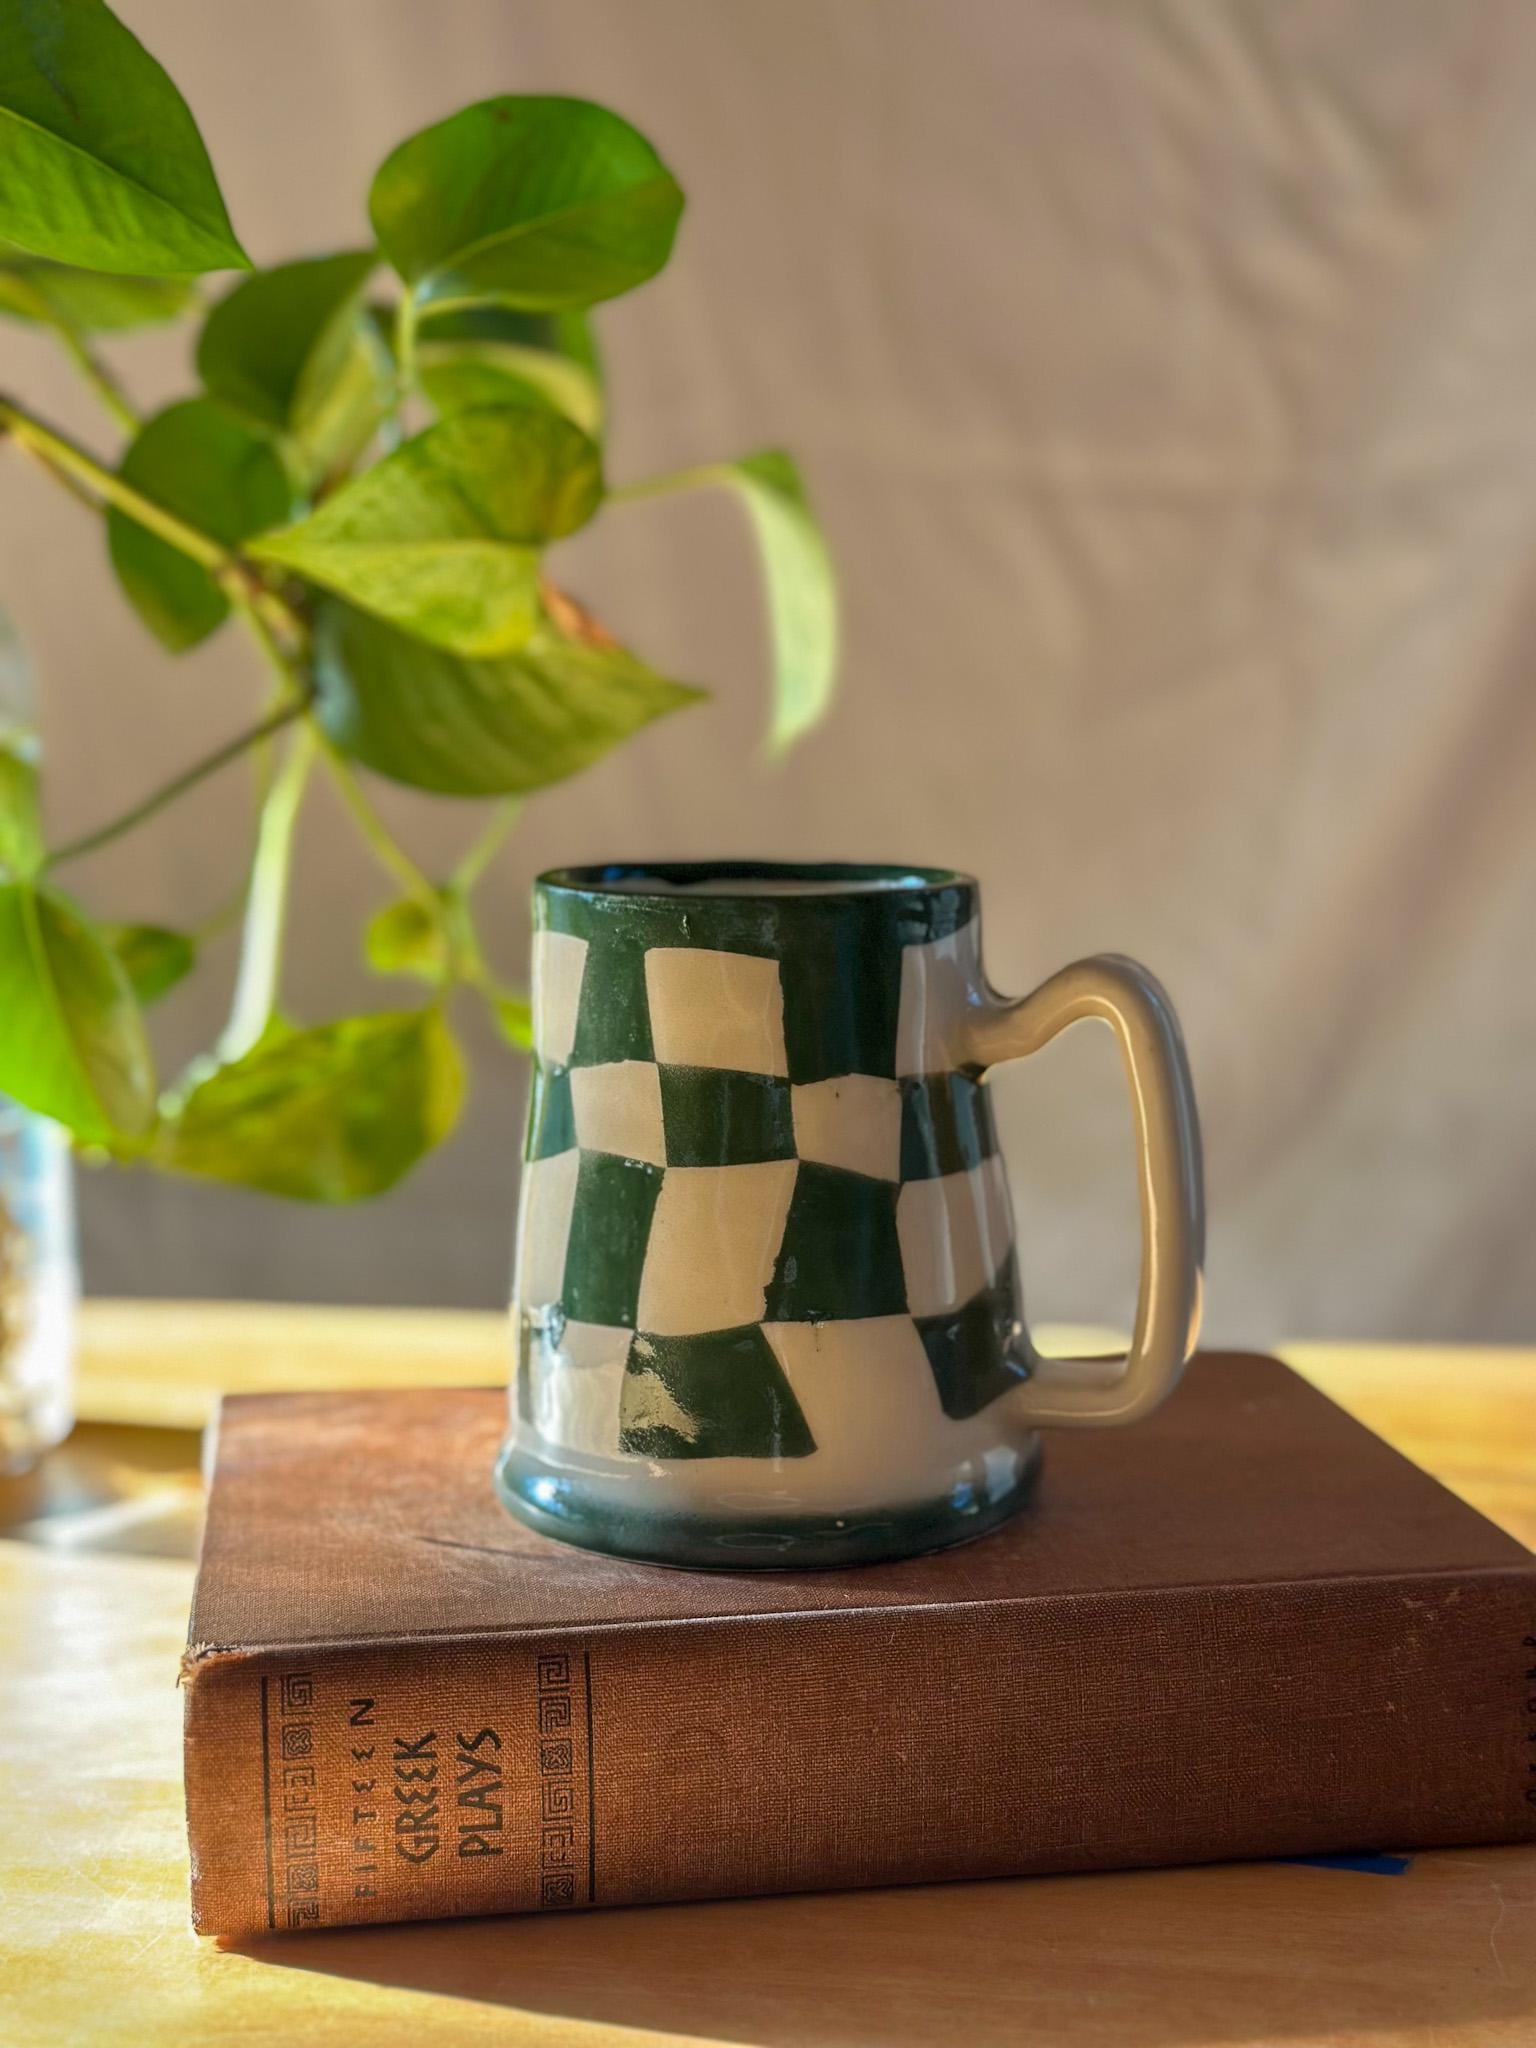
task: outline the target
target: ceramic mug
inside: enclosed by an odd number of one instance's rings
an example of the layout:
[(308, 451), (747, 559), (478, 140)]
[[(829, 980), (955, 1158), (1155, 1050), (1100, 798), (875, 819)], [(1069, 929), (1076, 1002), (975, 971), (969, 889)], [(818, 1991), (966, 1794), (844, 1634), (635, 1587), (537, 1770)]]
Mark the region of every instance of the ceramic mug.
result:
[[(504, 1502), (537, 1531), (594, 1549), (681, 1566), (778, 1567), (870, 1561), (923, 1551), (981, 1534), (1025, 1500), (1039, 1463), (1040, 1426), (1134, 1423), (1169, 1394), (1193, 1347), (1199, 1319), (1203, 1226), (1198, 1126), (1187, 1060), (1169, 1001), (1145, 969), (1114, 955), (1077, 962), (1016, 1003), (990, 989), (980, 959), (977, 883), (958, 872), (900, 867), (729, 863), (578, 868), (545, 873), (536, 884), (533, 983), (534, 1062), (517, 1246), (513, 1423), (496, 1469)], [(1034, 1352), (1022, 1318), (1013, 1224), (986, 1076), (1084, 1017), (1108, 1021), (1121, 1044), (1136, 1119), (1144, 1256), (1134, 1337), (1125, 1360), (1048, 1360)]]

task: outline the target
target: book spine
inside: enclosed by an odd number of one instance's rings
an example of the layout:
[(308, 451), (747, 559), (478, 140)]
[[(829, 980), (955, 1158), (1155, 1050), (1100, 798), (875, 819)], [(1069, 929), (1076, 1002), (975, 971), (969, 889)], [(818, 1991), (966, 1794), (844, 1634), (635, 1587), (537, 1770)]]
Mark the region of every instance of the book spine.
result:
[(187, 1663), (186, 1774), (195, 1926), (202, 1932), (241, 1937), (328, 1925), (1263, 1856), (1476, 1843), (1536, 1837), (1528, 1712), (1536, 1574), (1513, 1570), (993, 1603), (346, 1645), (318, 1643), (281, 1652), (191, 1651)]

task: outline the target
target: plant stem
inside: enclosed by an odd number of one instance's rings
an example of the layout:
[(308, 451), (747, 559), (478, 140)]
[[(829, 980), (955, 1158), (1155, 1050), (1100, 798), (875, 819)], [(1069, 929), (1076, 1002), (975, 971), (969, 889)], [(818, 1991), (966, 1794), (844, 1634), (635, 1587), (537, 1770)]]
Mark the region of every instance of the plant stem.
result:
[(125, 812), (99, 828), (50, 852), (44, 864), (48, 870), (92, 851), (132, 830), (195, 785), (294, 720), (305, 708), (302, 700), (287, 704), (255, 726), (218, 747)]
[(80, 334), (59, 316), (43, 292), (13, 273), (10, 280), (13, 292), (19, 290), (31, 317), (54, 336), (100, 401), (117, 423), (131, 433), (136, 432), (140, 424), (138, 415), (119, 382), (95, 354)]
[(611, 489), (606, 494), (608, 503), (635, 502), (717, 484), (725, 481), (725, 465), (704, 465), (641, 480)]
[(348, 763), (328, 739), (321, 735), (326, 768), (364, 838), (382, 865), (401, 885), (408, 895), (426, 900), (436, 908), (440, 894), (427, 876), (397, 842), (373, 807)]
[(304, 789), (315, 759), (317, 735), (307, 721), (296, 731), (290, 750), (263, 803), (249, 889), (239, 971), (228, 1022), (218, 1044), (218, 1058), (225, 1063), (241, 1058), (261, 1038), (275, 1006), (295, 827)]
[[(440, 906), (439, 892), (419, 866), (397, 842), (368, 799), (352, 769), (321, 728), (309, 718), (305, 729), (319, 750), (327, 770), (361, 834), (381, 864), (402, 887), (407, 895), (429, 903), (435, 914)], [(278, 642), (267, 621), (246, 605), (241, 611), (259, 647), (282, 687), (295, 694), (301, 708), (307, 710), (313, 699), (313, 687), (291, 655)]]
[(136, 434), (142, 422), (139, 415), (117, 378), (74, 330), (62, 325), (56, 325), (54, 331), (60, 343), (102, 405), (120, 427), (130, 434)]
[(463, 857), (454, 871), (453, 881), (461, 891), (467, 892), (473, 888), (520, 815), (522, 804), (520, 799), (510, 798), (499, 802), (489, 823)]
[(248, 878), (243, 878), (239, 887), (203, 919), (189, 930), (188, 935), (200, 949), (220, 936), (239, 920), (248, 896)]
[(395, 351), (397, 386), (397, 412), (414, 387), (416, 376), (416, 344), (417, 310), (413, 293), (407, 289), (401, 296), (397, 306), (395, 326)]
[(0, 435), (10, 434), (17, 444), (32, 451), (58, 471), (88, 486), (97, 498), (113, 506), (215, 575), (238, 570), (236, 558), (225, 546), (152, 502), (68, 439), (8, 400), (0, 397)]
[(303, 623), (285, 599), (262, 584), (255, 570), (234, 551), (147, 498), (80, 447), (9, 400), (0, 397), (0, 439), (8, 434), (77, 496), (99, 512), (107, 505), (115, 508), (214, 575), (233, 605), (300, 634)]
[[(278, 639), (271, 620), (264, 609), (252, 602), (248, 594), (234, 594), (231, 602), (249, 630), (258, 649), (277, 681), (282, 695), (307, 706), (315, 692), (301, 664), (301, 656), (285, 648)], [(290, 614), (294, 627), (302, 634), (305, 630), (302, 622)]]
[(275, 1007), (295, 829), (303, 793), (318, 751), (319, 734), (307, 715), (314, 690), (298, 659), (280, 643), (269, 620), (247, 594), (234, 593), (231, 599), (275, 678), (284, 716), (306, 715), (283, 764), (264, 792), (259, 810), (257, 840), (246, 899), (240, 962), (229, 1017), (217, 1047), (219, 1060), (232, 1061), (247, 1053), (263, 1033)]
[(56, 466), (40, 450), (18, 440), (19, 450), (56, 484), (93, 514), (99, 516), (103, 513), (102, 501), (74, 475)]

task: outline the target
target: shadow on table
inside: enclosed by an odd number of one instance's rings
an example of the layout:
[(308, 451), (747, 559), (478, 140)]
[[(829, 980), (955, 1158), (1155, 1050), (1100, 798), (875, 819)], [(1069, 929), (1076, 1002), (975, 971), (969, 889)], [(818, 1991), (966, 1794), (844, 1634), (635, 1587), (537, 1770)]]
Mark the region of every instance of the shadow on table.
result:
[(1536, 2039), (1536, 1866), (1526, 1852), (1492, 1850), (1419, 1859), (1405, 1877), (1266, 1865), (1013, 1881), (332, 1931), (241, 1946), (253, 1961), (516, 2008), (526, 2013), (778, 2048), (890, 2048), (897, 2043), (1015, 2043), (1085, 2037), (1152, 2048), (1295, 2037), (1335, 2040), (1382, 2029), (1408, 2038), (1463, 2038), (1470, 2023), (1532, 2021), (1498, 2039)]
[(200, 1438), (196, 1431), (120, 1424), (80, 1423), (64, 1443), (47, 1453), (31, 1471), (17, 1476), (0, 1476), (0, 1536), (69, 1555), (96, 1553), (196, 1559), (204, 1502), (199, 1470)]

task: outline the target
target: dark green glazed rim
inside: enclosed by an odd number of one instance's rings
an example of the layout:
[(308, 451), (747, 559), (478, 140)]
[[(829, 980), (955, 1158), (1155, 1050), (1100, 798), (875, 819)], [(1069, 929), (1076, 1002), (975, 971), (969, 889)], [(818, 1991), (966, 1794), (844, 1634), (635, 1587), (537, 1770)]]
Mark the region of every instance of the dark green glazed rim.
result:
[(1032, 1495), (1041, 1464), (1041, 1446), (1036, 1437), (1012, 1483), (996, 1493), (967, 1488), (939, 1500), (885, 1512), (874, 1510), (847, 1517), (764, 1517), (727, 1524), (701, 1515), (658, 1515), (650, 1508), (629, 1510), (594, 1501), (579, 1479), (553, 1473), (540, 1461), (519, 1452), (514, 1441), (506, 1442), (496, 1464), (495, 1481), (501, 1500), (522, 1522), (543, 1536), (603, 1554), (672, 1567), (726, 1571), (774, 1569), (803, 1570), (892, 1561), (958, 1545), (986, 1535), (1010, 1518)]
[[(603, 932), (642, 945), (685, 943), (774, 956), (797, 938), (814, 949), (860, 953), (946, 939), (970, 922), (976, 911), (977, 885), (971, 877), (949, 869), (887, 864), (722, 861), (621, 863), (550, 870), (537, 878), (538, 920), (545, 928), (590, 938)], [(793, 893), (775, 893), (772, 884), (810, 885)], [(709, 893), (689, 893), (707, 882)]]
[[(701, 862), (668, 861), (612, 863), (551, 869), (537, 877), (539, 887), (588, 894), (620, 894), (627, 900), (674, 901), (674, 891), (703, 883), (741, 883), (739, 897), (762, 901), (762, 891), (753, 884), (791, 882), (815, 885), (815, 900), (844, 893), (860, 897), (891, 893), (919, 894), (939, 889), (976, 886), (972, 877), (955, 870), (907, 864), (826, 862), (818, 863), (725, 860)], [(636, 885), (651, 878), (664, 886), (650, 892)], [(731, 900), (732, 892), (722, 891), (711, 900)]]

